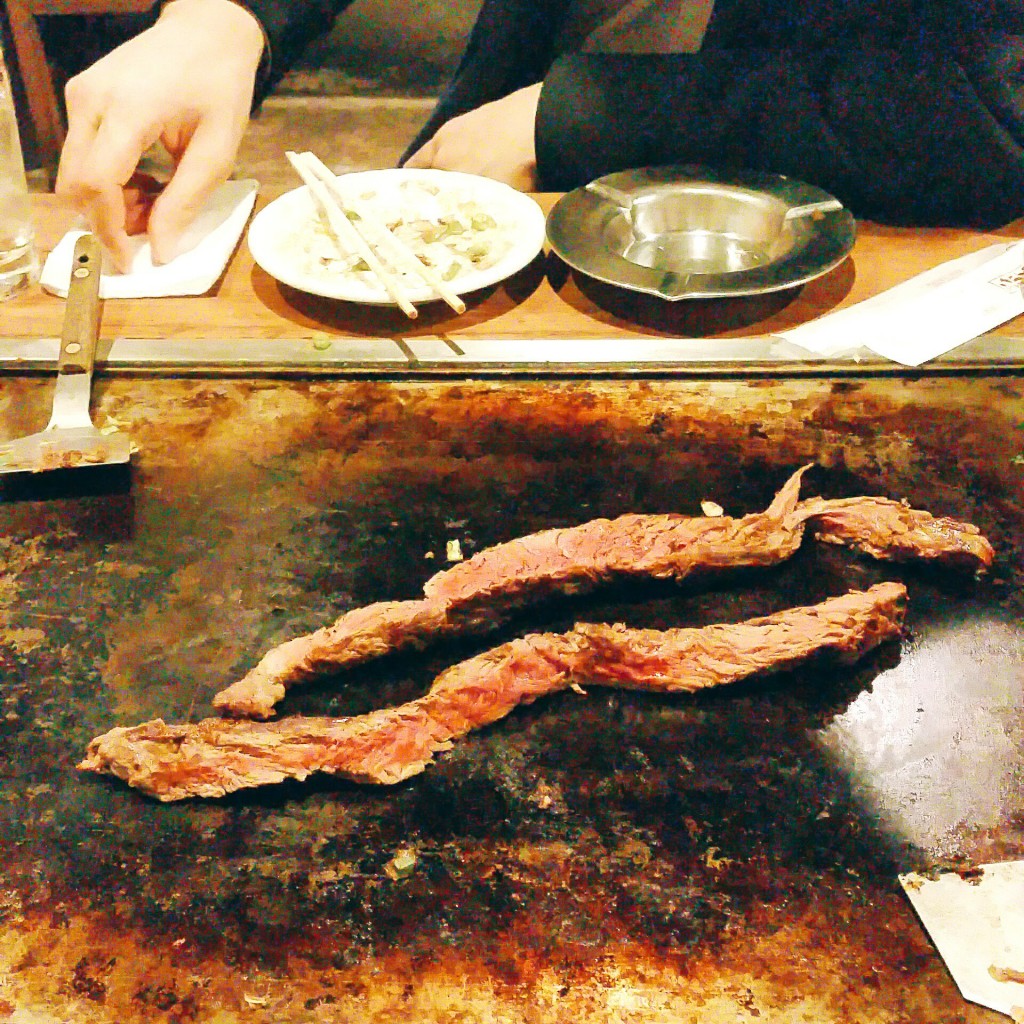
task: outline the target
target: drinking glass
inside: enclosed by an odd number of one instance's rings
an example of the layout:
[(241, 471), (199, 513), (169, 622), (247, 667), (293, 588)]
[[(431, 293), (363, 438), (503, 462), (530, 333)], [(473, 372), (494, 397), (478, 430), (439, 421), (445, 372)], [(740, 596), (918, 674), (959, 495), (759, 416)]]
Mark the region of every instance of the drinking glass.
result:
[(16, 114), (6, 61), (0, 48), (0, 300), (8, 299), (36, 279), (38, 272), (38, 259), (35, 247), (35, 235)]

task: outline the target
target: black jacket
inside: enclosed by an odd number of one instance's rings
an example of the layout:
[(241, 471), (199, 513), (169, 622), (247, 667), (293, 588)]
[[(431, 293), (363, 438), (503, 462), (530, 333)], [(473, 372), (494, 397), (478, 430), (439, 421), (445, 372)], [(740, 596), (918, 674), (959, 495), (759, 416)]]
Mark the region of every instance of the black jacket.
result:
[[(996, 224), (1024, 215), (1024, 0), (739, 0), (718, 0), (700, 54), (660, 56), (556, 54), (553, 46), (569, 0), (485, 0), (457, 72), (409, 153), (452, 117), (532, 83), (544, 80), (536, 126), (538, 172), (543, 189), (568, 190), (603, 174), (632, 166), (692, 162), (766, 170), (802, 178), (835, 193), (860, 217), (907, 223)], [(248, 0), (270, 37), (277, 74), (296, 58), (310, 38), (326, 30), (340, 5), (330, 0)]]

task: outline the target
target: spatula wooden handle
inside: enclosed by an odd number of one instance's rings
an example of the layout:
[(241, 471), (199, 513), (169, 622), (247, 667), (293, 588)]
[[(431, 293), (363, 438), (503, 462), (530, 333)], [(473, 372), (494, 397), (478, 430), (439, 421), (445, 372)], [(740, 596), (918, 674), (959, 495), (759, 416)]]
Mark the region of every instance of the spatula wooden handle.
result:
[(90, 373), (94, 366), (99, 324), (99, 286), (101, 274), (101, 247), (95, 235), (87, 233), (79, 237), (75, 246), (63, 325), (58, 367), (59, 373)]

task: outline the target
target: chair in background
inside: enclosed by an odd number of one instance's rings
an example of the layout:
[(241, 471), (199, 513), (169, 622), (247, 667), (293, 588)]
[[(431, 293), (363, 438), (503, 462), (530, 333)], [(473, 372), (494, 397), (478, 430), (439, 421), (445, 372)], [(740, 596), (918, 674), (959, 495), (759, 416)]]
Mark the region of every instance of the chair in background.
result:
[(51, 177), (55, 174), (66, 131), (63, 107), (58, 98), (52, 69), (47, 59), (36, 19), (43, 16), (66, 15), (91, 15), (141, 13), (152, 8), (154, 0), (2, 0), (14, 50), (11, 73), (19, 75), (23, 89), (36, 160)]

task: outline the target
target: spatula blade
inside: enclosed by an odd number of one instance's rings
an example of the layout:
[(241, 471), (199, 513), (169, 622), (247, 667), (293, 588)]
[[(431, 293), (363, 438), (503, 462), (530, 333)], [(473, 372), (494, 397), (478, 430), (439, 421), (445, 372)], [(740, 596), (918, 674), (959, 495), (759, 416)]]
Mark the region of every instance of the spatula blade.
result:
[(122, 464), (129, 461), (132, 446), (127, 435), (117, 431), (101, 431), (93, 424), (90, 413), (92, 378), (99, 327), (99, 284), (101, 269), (101, 250), (96, 236), (85, 233), (76, 242), (61, 340), (50, 421), (44, 430), (18, 439), (0, 443), (0, 475), (14, 473), (37, 473), (55, 470)]
[(94, 428), (62, 428), (58, 430), (46, 430), (13, 441), (0, 444), (0, 475), (15, 473), (36, 473), (45, 471), (127, 463), (130, 459), (131, 445), (128, 435), (122, 432), (105, 434)]
[(946, 872), (934, 878), (914, 873), (899, 876), (901, 884), (964, 997), (968, 1000), (1005, 1014), (1015, 1021), (1024, 1024), (1024, 860), (983, 865), (965, 877), (955, 872)]

